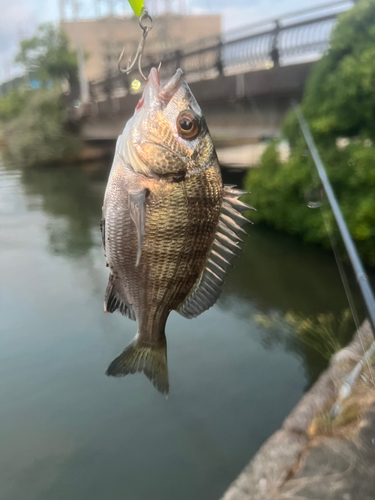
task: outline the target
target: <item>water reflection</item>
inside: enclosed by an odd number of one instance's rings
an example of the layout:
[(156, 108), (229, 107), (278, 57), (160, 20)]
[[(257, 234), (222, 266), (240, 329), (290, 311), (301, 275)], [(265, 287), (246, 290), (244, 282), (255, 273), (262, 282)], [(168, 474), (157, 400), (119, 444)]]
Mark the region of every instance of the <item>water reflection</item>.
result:
[(68, 256), (73, 258), (84, 257), (93, 245), (98, 242), (98, 232), (104, 188), (110, 165), (96, 164), (91, 164), (84, 167), (72, 166), (61, 168), (27, 169), (23, 170), (21, 178), (29, 201), (29, 209), (34, 210), (43, 210), (49, 217), (46, 227), (49, 237), (49, 249), (51, 253)]

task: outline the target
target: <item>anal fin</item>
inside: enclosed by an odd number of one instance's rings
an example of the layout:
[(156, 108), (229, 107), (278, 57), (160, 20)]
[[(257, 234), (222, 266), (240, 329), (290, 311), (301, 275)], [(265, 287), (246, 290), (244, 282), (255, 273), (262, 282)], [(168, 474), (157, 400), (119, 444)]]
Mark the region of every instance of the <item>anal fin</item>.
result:
[(116, 285), (116, 277), (111, 273), (105, 295), (104, 306), (104, 311), (112, 313), (118, 311), (122, 314), (130, 319), (135, 321), (136, 317), (135, 312), (133, 306), (128, 303), (122, 296)]

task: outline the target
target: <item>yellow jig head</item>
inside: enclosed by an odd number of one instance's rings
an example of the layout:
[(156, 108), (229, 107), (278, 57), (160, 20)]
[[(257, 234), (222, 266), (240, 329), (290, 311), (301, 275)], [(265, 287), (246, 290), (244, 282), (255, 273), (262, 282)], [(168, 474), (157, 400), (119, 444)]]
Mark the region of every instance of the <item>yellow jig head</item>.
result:
[(137, 17), (140, 17), (142, 13), (142, 9), (144, 9), (144, 4), (143, 0), (128, 0), (129, 3), (134, 13)]

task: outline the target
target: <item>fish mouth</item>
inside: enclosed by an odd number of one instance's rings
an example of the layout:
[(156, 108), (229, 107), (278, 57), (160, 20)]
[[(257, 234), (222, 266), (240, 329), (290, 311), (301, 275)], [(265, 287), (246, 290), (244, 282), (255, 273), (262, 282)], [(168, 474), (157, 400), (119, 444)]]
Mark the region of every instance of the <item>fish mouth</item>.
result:
[(168, 104), (179, 89), (184, 81), (183, 76), (183, 71), (179, 68), (171, 79), (162, 87), (160, 85), (160, 79), (158, 70), (156, 68), (152, 68), (149, 75), (148, 80), (148, 85), (152, 88), (152, 92), (164, 105), (168, 105)]

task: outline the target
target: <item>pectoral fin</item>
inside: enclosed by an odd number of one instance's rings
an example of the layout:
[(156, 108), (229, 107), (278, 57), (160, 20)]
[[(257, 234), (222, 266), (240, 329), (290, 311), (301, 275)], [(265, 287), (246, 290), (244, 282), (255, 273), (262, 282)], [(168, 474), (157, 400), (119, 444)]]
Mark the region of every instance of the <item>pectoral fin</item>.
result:
[(102, 217), (100, 224), (100, 228), (102, 237), (102, 242), (104, 250), (105, 252), (105, 219), (103, 214)]
[(128, 192), (128, 200), (130, 216), (134, 223), (137, 231), (138, 245), (137, 256), (135, 265), (138, 266), (140, 261), (142, 249), (143, 241), (145, 233), (146, 213), (146, 199), (147, 189), (143, 189), (137, 192)]

